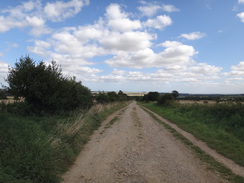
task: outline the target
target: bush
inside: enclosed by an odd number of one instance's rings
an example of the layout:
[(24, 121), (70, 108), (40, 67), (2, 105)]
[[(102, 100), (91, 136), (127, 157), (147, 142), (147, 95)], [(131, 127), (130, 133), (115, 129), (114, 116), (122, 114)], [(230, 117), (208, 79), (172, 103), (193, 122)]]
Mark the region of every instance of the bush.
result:
[(98, 103), (103, 103), (101, 104), (112, 102), (122, 101), (126, 101), (128, 100), (128, 96), (125, 94), (120, 90), (118, 93), (117, 95), (117, 93), (113, 91), (114, 92), (106, 92), (108, 93), (103, 92), (99, 92), (99, 93), (95, 98)]
[(40, 113), (44, 112), (53, 113), (57, 111), (61, 111), (72, 110), (78, 108), (87, 108), (91, 107), (92, 103), (92, 96), (90, 90), (86, 87), (81, 84), (81, 82), (76, 82), (74, 78), (67, 78), (63, 77), (60, 66), (58, 66), (54, 60), (51, 64), (47, 65), (43, 62), (37, 63), (28, 56), (20, 58), (19, 62), (15, 63), (15, 68), (11, 68), (9, 71), (9, 74), (6, 80), (9, 85), (9, 91), (16, 97), (24, 97), (25, 101), (32, 106), (33, 111), (36, 113)]
[(7, 99), (6, 91), (2, 89), (0, 89), (0, 99)]
[(160, 96), (158, 100), (158, 104), (161, 105), (168, 105), (172, 103), (174, 99), (174, 96), (173, 98), (172, 94), (167, 93), (165, 94)]

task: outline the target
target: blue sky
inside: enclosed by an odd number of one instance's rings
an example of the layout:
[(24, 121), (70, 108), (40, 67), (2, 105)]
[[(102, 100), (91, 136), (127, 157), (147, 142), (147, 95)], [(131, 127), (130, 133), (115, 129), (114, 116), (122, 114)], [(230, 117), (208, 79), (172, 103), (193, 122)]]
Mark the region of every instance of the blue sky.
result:
[(61, 0), (57, 1), (53, 0), (1, 0), (0, 11), (0, 83), (6, 84), (3, 79), (7, 77), (8, 67), (13, 67), (15, 62), (22, 56), (28, 55), (36, 61), (44, 61), (48, 63), (54, 60), (61, 65), (65, 76), (74, 76), (93, 91), (149, 91), (170, 92), (175, 89), (181, 93), (220, 93), (224, 94), (244, 93), (244, 0), (164, 0), (154, 1), (132, 0)]

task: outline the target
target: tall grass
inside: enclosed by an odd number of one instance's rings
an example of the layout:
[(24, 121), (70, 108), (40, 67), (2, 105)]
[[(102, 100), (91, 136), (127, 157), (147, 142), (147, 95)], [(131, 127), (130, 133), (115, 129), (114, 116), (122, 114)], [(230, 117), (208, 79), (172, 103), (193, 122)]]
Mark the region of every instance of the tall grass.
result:
[(236, 104), (232, 103), (226, 104), (176, 104), (168, 106), (160, 106), (155, 104), (149, 103), (145, 103), (142, 105), (161, 115), (171, 120), (181, 128), (193, 134), (197, 138), (206, 142), (208, 146), (214, 149), (221, 154), (231, 159), (244, 167), (244, 108), (243, 104)]
[(65, 172), (70, 165), (74, 162), (75, 158), (79, 153), (83, 146), (89, 139), (90, 135), (98, 128), (103, 120), (110, 114), (126, 105), (125, 103), (112, 104), (95, 106), (88, 111), (77, 111), (67, 114), (61, 114), (52, 116), (48, 116), (20, 115), (2, 111), (0, 114), (0, 183), (56, 183), (60, 182), (60, 175)]

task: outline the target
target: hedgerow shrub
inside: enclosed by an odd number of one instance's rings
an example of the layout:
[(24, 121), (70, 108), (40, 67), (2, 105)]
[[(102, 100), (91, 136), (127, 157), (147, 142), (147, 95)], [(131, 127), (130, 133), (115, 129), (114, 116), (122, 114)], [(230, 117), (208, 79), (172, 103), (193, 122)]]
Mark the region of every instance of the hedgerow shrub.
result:
[(31, 105), (34, 112), (39, 113), (44, 112), (53, 113), (57, 111), (63, 111), (72, 110), (78, 108), (87, 108), (91, 107), (92, 103), (92, 96), (90, 91), (87, 87), (83, 86), (81, 82), (77, 82), (74, 78), (68, 78), (63, 76), (61, 68), (54, 61), (48, 65), (43, 62), (36, 63), (35, 61), (28, 56), (19, 58), (19, 62), (15, 63), (15, 67), (10, 69), (6, 80), (9, 85), (8, 90), (16, 97), (23, 97), (27, 103)]

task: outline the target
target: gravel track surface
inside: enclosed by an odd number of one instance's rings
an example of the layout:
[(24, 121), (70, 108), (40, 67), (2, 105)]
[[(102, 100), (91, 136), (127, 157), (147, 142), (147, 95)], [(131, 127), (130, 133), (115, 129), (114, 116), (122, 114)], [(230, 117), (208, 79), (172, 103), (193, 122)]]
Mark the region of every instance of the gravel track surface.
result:
[[(207, 169), (205, 164), (196, 157), (193, 152), (178, 140), (169, 132), (140, 107), (134, 102), (124, 109), (115, 113), (105, 120), (100, 128), (92, 135), (91, 139), (86, 145), (69, 171), (63, 175), (63, 183), (83, 183), (87, 182), (96, 183), (184, 183), (218, 183), (227, 181), (222, 179), (219, 175)], [(111, 119), (115, 123), (110, 125)], [(118, 119), (115, 121), (113, 120), (116, 116)]]

